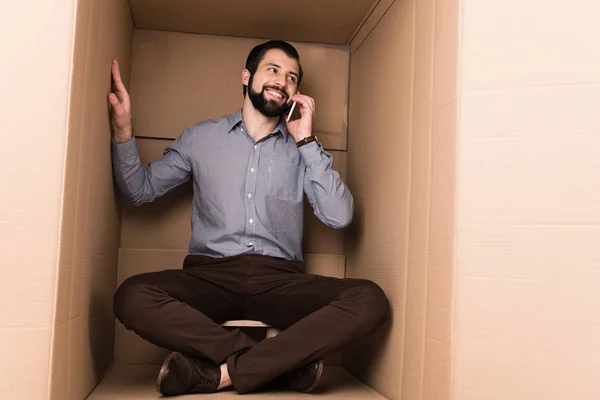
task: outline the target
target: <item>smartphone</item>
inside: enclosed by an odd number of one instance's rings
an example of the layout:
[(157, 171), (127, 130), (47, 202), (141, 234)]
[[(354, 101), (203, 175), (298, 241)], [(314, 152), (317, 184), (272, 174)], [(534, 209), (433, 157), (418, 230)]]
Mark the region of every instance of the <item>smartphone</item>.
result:
[(294, 109), (296, 105), (296, 102), (294, 101), (293, 100), (290, 110), (286, 119), (286, 122), (290, 122), (289, 121), (293, 113)]

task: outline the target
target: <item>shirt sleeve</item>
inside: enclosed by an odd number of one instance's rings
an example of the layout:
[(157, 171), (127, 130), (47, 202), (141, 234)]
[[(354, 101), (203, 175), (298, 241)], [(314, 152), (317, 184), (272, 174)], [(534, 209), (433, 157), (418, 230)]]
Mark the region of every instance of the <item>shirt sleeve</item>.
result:
[(192, 147), (194, 137), (190, 127), (184, 129), (183, 133), (166, 149), (161, 157), (149, 163), (147, 167), (141, 166), (135, 138), (123, 143), (116, 143), (113, 138), (111, 145), (112, 149), (113, 174), (123, 202), (127, 204), (139, 205), (150, 202), (161, 196), (171, 189), (189, 180), (192, 175), (192, 165), (190, 161), (188, 152)]
[(353, 197), (351, 193), (340, 177), (339, 173), (332, 168), (332, 155), (323, 149), (322, 145), (317, 142), (312, 142), (308, 144), (300, 147), (299, 150), (306, 166), (306, 172), (304, 182), (304, 190), (317, 218), (330, 227), (338, 229), (346, 227), (352, 222), (354, 209)]

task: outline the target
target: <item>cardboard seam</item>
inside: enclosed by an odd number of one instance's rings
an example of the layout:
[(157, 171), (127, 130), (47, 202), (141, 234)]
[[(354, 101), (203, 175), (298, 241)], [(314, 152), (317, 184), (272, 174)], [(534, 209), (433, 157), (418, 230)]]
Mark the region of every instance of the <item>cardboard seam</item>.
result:
[(46, 390), (46, 396), (49, 400), (52, 395), (53, 379), (54, 375), (53, 366), (53, 361), (56, 349), (55, 342), (57, 338), (56, 333), (57, 329), (56, 325), (58, 302), (58, 282), (61, 277), (60, 273), (61, 261), (64, 257), (62, 253), (63, 234), (65, 223), (64, 217), (65, 213), (65, 199), (67, 172), (67, 162), (71, 124), (71, 113), (73, 82), (74, 68), (75, 46), (77, 27), (76, 21), (79, 2), (74, 0), (73, 4), (71, 20), (72, 25), (71, 32), (70, 54), (69, 63), (69, 77), (67, 91), (67, 100), (65, 118), (65, 128), (63, 162), (60, 193), (59, 218), (57, 237), (57, 244), (56, 254), (51, 305), (53, 312), (50, 319), (49, 334), (49, 356), (47, 361), (48, 371)]
[(342, 145), (343, 151), (347, 151), (348, 131), (349, 109), (349, 102), (350, 80), (350, 70), (351, 66), (350, 61), (351, 53), (349, 47), (346, 52), (347, 56), (347, 69), (348, 73), (345, 87), (346, 89), (345, 97), (344, 102), (345, 100), (345, 106), (343, 110), (344, 112), (342, 124)]
[(453, 211), (454, 215), (454, 220), (452, 250), (453, 273), (452, 292), (451, 296), (452, 300), (450, 315), (451, 315), (451, 328), (452, 336), (450, 339), (450, 347), (451, 351), (450, 362), (450, 400), (454, 400), (455, 396), (456, 376), (456, 351), (457, 323), (456, 319), (457, 301), (457, 288), (459, 263), (458, 258), (459, 233), (458, 229), (460, 197), (459, 171), (460, 165), (460, 138), (461, 114), (460, 110), (462, 102), (462, 91), (461, 93), (462, 82), (463, 60), (461, 51), (463, 39), (463, 5), (461, 1), (457, 1), (457, 30), (456, 34), (457, 46), (456, 62), (457, 66), (456, 74), (455, 78), (456, 82), (456, 99), (455, 148), (454, 173), (455, 179), (455, 192), (454, 194), (455, 202)]
[(183, 30), (173, 30), (154, 28), (149, 28), (142, 26), (135, 26), (135, 30), (144, 31), (150, 31), (164, 33), (174, 33), (198, 36), (205, 36), (217, 38), (243, 39), (247, 39), (259, 41), (278, 40), (283, 40), (292, 43), (311, 45), (315, 45), (322, 47), (349, 51), (349, 47), (344, 43), (337, 43), (317, 42), (300, 40), (282, 39), (279, 37), (244, 36), (231, 34), (227, 35), (221, 35), (213, 33), (201, 33)]
[[(350, 136), (350, 114), (351, 92), (351, 87), (352, 65), (352, 61), (353, 53), (349, 50), (348, 57), (348, 78), (346, 88), (347, 86), (346, 101), (346, 107), (347, 119), (346, 124), (345, 151), (348, 151), (348, 147), (350, 142), (349, 138)], [(345, 254), (347, 251), (345, 246), (346, 240), (346, 232), (344, 235), (344, 245), (343, 249)], [(348, 160), (346, 160), (346, 169), (347, 175), (349, 175), (348, 164)]]
[[(350, 113), (351, 79), (350, 79), (352, 72), (352, 58), (353, 54), (348, 47), (348, 74), (346, 86), (346, 105), (345, 109), (346, 119), (345, 133), (344, 142), (344, 151), (347, 151), (348, 147), (350, 130)], [(347, 159), (346, 161), (346, 169), (347, 167)], [(345, 252), (345, 246), (344, 249)]]
[[(410, 91), (411, 91), (409, 125), (409, 140), (408, 147), (410, 150), (408, 164), (407, 194), (406, 201), (407, 205), (406, 212), (406, 233), (404, 244), (406, 250), (403, 261), (406, 279), (404, 281), (402, 292), (403, 302), (404, 306), (403, 310), (402, 321), (403, 327), (399, 333), (401, 346), (401, 356), (399, 362), (399, 386), (397, 392), (401, 398), (403, 382), (405, 359), (406, 337), (406, 323), (408, 311), (407, 300), (408, 282), (409, 268), (408, 268), (410, 249), (410, 217), (412, 206), (411, 201), (413, 178), (413, 164), (414, 154), (413, 150), (414, 122), (415, 103), (414, 105), (415, 81), (415, 64), (416, 42), (416, 0), (412, 0), (412, 5), (412, 57)], [(374, 26), (373, 29), (379, 24), (380, 19)], [(387, 14), (388, 7), (383, 15)]]
[(350, 36), (346, 43), (347, 46), (350, 46), (352, 42), (357, 35), (363, 27), (381, 1), (382, 0), (376, 0), (372, 5), (358, 25), (354, 31)]
[(429, 133), (430, 137), (428, 154), (429, 160), (428, 189), (429, 205), (427, 209), (427, 231), (426, 252), (425, 286), (424, 290), (425, 300), (425, 316), (423, 334), (423, 362), (421, 366), (420, 398), (422, 399), (425, 388), (425, 384), (426, 380), (425, 376), (427, 352), (427, 343), (429, 320), (429, 284), (430, 260), (431, 226), (432, 222), (431, 218), (432, 190), (432, 178), (434, 171), (433, 161), (434, 157), (433, 152), (433, 104), (435, 88), (435, 82), (434, 75), (436, 60), (435, 54), (436, 44), (436, 26), (435, 22), (437, 14), (437, 8), (438, 0), (433, 0), (433, 19), (432, 40), (433, 42), (431, 50), (432, 54), (432, 73), (430, 77), (430, 114), (429, 116), (431, 125)]
[(130, 19), (132, 23), (133, 27), (133, 29), (135, 29), (137, 28), (137, 24), (135, 20), (135, 16), (132, 4), (131, 5), (131, 0), (123, 0), (126, 4), (128, 8), (129, 12)]
[[(355, 44), (351, 43), (350, 46), (350, 51), (355, 53), (359, 49), (363, 42), (369, 37), (371, 33), (379, 23), (381, 20), (387, 13), (391, 7), (395, 2), (395, 0), (384, 0), (390, 2), (387, 6), (383, 5), (382, 7), (386, 7), (378, 18), (374, 13), (376, 8), (373, 9), (373, 14), (371, 18), (373, 19), (377, 18), (376, 22), (373, 25), (359, 42)], [(378, 6), (382, 4), (381, 1), (376, 5)], [(362, 29), (357, 32), (357, 36), (361, 31)], [(365, 22), (365, 25), (369, 20), (368, 18)], [(363, 29), (367, 29), (365, 26)]]
[[(429, 83), (428, 110), (429, 128), (427, 133), (429, 136), (429, 145), (427, 153), (427, 163), (428, 169), (426, 179), (426, 188), (428, 201), (426, 209), (426, 228), (424, 246), (424, 281), (423, 294), (424, 302), (423, 307), (424, 317), (423, 326), (420, 337), (426, 338), (426, 333), (428, 320), (427, 315), (429, 267), (429, 262), (431, 214), (431, 185), (433, 169), (432, 166), (432, 145), (433, 93), (433, 71), (435, 48), (434, 31), (432, 37), (432, 45), (430, 50), (432, 63), (432, 69), (428, 79)], [(426, 340), (423, 340), (423, 343), (419, 350), (422, 361), (420, 368), (420, 381), (418, 385), (418, 395), (417, 399), (423, 399), (425, 370)], [(416, 51), (416, 45), (417, 35), (415, 31), (414, 44), (415, 53)], [(435, 0), (434, 1), (433, 14), (432, 19), (435, 20)], [(402, 394), (402, 383), (405, 378), (402, 374), (400, 391)], [(413, 70), (413, 82), (416, 82), (415, 75), (415, 70)], [(416, 27), (416, 15), (417, 11), (415, 7), (415, 22), (414, 26)], [(415, 91), (413, 86), (413, 100), (415, 95)], [(416, 61), (416, 57), (414, 57), (413, 68)], [(435, 23), (433, 23), (433, 29), (435, 32)], [(410, 231), (410, 217), (409, 220), (409, 233)], [(407, 285), (409, 280), (407, 273)], [(414, 106), (412, 115), (414, 116)], [(409, 247), (408, 252), (412, 251)]]
[[(108, 367), (100, 376), (98, 380), (86, 397), (86, 398), (95, 391), (102, 382), (115, 366), (116, 364), (114, 358), (113, 359), (113, 360)], [(113, 345), (114, 347), (114, 343), (113, 341)]]

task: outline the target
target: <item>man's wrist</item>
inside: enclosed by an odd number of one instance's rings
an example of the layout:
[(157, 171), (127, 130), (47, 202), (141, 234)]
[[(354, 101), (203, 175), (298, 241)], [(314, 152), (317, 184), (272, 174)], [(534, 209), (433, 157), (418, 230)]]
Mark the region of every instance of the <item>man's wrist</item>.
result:
[(297, 142), (303, 139), (312, 135), (312, 132), (305, 132), (303, 133), (298, 133), (295, 135), (293, 135), (296, 142)]
[(124, 143), (129, 141), (133, 138), (133, 134), (131, 130), (127, 132), (116, 132), (113, 136), (115, 142), (119, 144)]
[(115, 136), (114, 139), (115, 143), (118, 144), (122, 144), (128, 142), (134, 137), (130, 136), (132, 137), (123, 138), (125, 137), (119, 137)]
[(314, 142), (318, 142), (318, 138), (317, 137), (313, 135), (310, 135), (296, 141), (296, 144), (298, 148), (299, 148), (309, 143)]

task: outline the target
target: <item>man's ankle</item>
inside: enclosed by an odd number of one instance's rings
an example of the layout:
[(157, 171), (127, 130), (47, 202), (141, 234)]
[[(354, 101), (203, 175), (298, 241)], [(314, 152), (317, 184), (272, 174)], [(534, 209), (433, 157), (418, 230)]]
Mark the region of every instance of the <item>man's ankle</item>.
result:
[(228, 387), (232, 385), (231, 379), (228, 372), (227, 364), (223, 363), (220, 367), (221, 374), (220, 383), (217, 389), (218, 390), (220, 390)]

